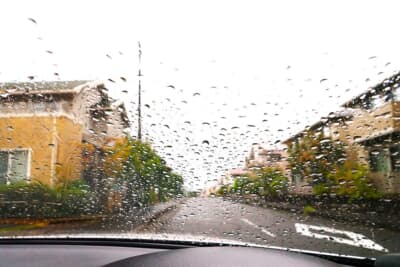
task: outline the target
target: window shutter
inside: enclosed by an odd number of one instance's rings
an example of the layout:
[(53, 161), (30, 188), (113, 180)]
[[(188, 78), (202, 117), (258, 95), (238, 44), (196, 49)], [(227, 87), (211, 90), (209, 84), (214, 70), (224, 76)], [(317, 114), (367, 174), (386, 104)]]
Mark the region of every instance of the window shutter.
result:
[(6, 177), (8, 169), (8, 152), (4, 151), (0, 151), (0, 184), (5, 184), (7, 180)]
[(27, 178), (28, 156), (28, 152), (29, 151), (26, 150), (22, 151), (13, 151), (12, 154), (11, 173), (10, 177), (10, 181), (11, 183), (23, 180)]

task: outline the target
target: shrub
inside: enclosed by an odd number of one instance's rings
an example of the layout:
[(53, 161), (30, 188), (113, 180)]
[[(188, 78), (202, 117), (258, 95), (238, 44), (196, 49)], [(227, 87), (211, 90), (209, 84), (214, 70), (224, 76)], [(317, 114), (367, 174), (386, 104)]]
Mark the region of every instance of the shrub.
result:
[(220, 186), (216, 193), (217, 196), (224, 196), (229, 194), (230, 189), (228, 185), (224, 185)]
[(330, 185), (328, 185), (324, 183), (318, 183), (320, 184), (315, 184), (312, 188), (314, 194), (317, 195), (322, 195), (327, 194), (331, 191), (330, 189)]
[(270, 168), (261, 169), (254, 172), (249, 172), (245, 175), (235, 178), (233, 183), (229, 190), (225, 188), (221, 187), (219, 193), (220, 194), (226, 194), (226, 192), (233, 193), (241, 195), (248, 195), (269, 196), (274, 197), (283, 195), (287, 192), (288, 186), (288, 179), (280, 168)]
[(282, 170), (279, 168), (264, 168), (259, 171), (259, 176), (262, 182), (258, 184), (263, 188), (263, 193), (264, 195), (275, 196), (282, 195), (286, 193), (288, 188), (288, 178), (284, 175)]
[(305, 207), (304, 205), (303, 211), (304, 215), (308, 215), (312, 214), (316, 212), (316, 209), (310, 205), (306, 205)]
[(96, 197), (82, 179), (76, 181), (59, 184), (52, 187), (39, 182), (27, 183), (16, 183), (8, 185), (0, 185), (0, 217), (7, 218), (49, 218), (66, 217), (84, 215), (88, 215), (100, 212), (99, 207), (96, 201)]
[(330, 178), (335, 180), (337, 187), (336, 193), (340, 196), (344, 196), (349, 197), (350, 201), (358, 199), (377, 199), (381, 196), (375, 187), (374, 187), (369, 179), (369, 171), (367, 167), (359, 164), (356, 162), (351, 160), (347, 160), (342, 166), (338, 167), (335, 173), (330, 174)]

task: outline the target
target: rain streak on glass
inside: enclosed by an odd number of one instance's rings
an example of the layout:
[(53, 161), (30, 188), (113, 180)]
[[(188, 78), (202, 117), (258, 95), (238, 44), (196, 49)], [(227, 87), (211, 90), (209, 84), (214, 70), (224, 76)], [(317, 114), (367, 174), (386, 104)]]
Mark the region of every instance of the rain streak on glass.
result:
[(400, 41), (393, 37), (388, 41), (376, 36), (392, 36), (397, 29), (397, 9), (384, 4), (365, 2), (362, 13), (358, 4), (333, 1), (322, 4), (317, 1), (307, 3), (285, 0), (278, 3), (203, 1), (189, 4), (177, 1), (151, 3), (136, 1), (121, 1), (117, 3), (77, 3), (69, 1), (49, 2), (45, 5), (27, 2), (8, 4), (0, 20), (1, 25), (11, 25), (2, 31), (0, 59), (0, 236), (65, 234), (104, 234), (183, 239), (189, 236), (198, 241), (207, 238), (221, 242), (280, 247), (374, 258), (386, 252), (398, 252), (400, 234), (398, 208), (400, 204), (400, 62), (397, 56)]

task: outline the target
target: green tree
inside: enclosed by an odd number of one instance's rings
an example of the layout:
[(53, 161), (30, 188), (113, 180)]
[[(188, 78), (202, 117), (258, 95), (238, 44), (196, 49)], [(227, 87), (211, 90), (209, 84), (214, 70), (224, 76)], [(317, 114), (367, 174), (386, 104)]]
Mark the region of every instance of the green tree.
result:
[(287, 193), (288, 185), (288, 179), (284, 174), (282, 170), (283, 169), (277, 168), (269, 167), (267, 168), (262, 168), (262, 169), (258, 171), (257, 175), (259, 178), (259, 182), (256, 184), (260, 187), (258, 188), (262, 187), (264, 196), (274, 196), (283, 195)]
[(248, 173), (246, 174), (238, 177), (234, 179), (233, 183), (229, 191), (231, 193), (233, 193), (239, 195), (244, 195), (254, 193), (256, 193), (253, 187), (254, 181), (253, 177)]
[(287, 192), (288, 183), (288, 179), (280, 168), (274, 168), (270, 167), (268, 168), (262, 168), (262, 169), (246, 173), (245, 175), (235, 178), (232, 186), (227, 188), (222, 186), (220, 189), (219, 194), (223, 194), (232, 193), (244, 196), (247, 195), (269, 196), (275, 197), (283, 194)]
[(124, 138), (118, 142), (108, 151), (105, 163), (105, 172), (114, 186), (118, 188), (123, 193), (122, 208), (127, 211), (149, 205), (159, 201), (165, 201), (182, 194), (183, 177), (175, 173), (168, 167), (163, 159), (151, 148), (150, 144), (128, 138)]
[(292, 174), (295, 177), (299, 177), (308, 183), (313, 186), (314, 192), (319, 194), (326, 193), (331, 193), (331, 191), (335, 185), (335, 181), (328, 175), (336, 171), (337, 166), (342, 164), (346, 159), (346, 153), (344, 144), (339, 141), (334, 141), (328, 138), (324, 138), (323, 134), (315, 134), (312, 132), (308, 132), (300, 141), (293, 144), (288, 148), (289, 155), (288, 159)]
[(313, 187), (313, 192), (318, 195), (324, 194), (328, 195), (333, 194), (349, 197), (350, 200), (364, 198), (376, 198), (380, 195), (369, 179), (369, 171), (368, 167), (360, 163), (357, 157), (357, 154), (352, 147), (346, 146), (340, 141), (334, 141), (328, 138), (324, 138), (323, 135), (315, 135), (310, 132), (303, 137), (301, 141), (293, 144), (289, 147), (289, 165), (291, 169), (292, 175), (301, 177)]

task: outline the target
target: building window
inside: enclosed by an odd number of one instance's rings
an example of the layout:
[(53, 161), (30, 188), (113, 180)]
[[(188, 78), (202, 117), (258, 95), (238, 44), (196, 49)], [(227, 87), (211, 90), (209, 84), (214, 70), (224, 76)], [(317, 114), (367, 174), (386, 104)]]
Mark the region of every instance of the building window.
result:
[(400, 172), (400, 145), (397, 145), (390, 148), (391, 162), (392, 166), (392, 170), (396, 172)]
[(395, 101), (400, 101), (400, 88), (398, 84), (397, 83), (395, 90), (394, 88), (393, 97)]
[(270, 156), (269, 160), (272, 162), (280, 162), (281, 160), (281, 155), (277, 153), (272, 153), (268, 156)]
[(323, 133), (323, 137), (329, 137), (331, 136), (331, 132), (329, 127), (328, 126), (324, 126), (322, 129)]
[(293, 169), (295, 170), (292, 170), (291, 177), (291, 181), (293, 185), (297, 185), (303, 182), (304, 181), (303, 176), (299, 173), (298, 173), (297, 169)]
[(380, 96), (378, 95), (374, 97), (373, 97), (371, 102), (370, 103), (370, 109), (373, 109), (378, 108), (384, 105), (385, 103), (384, 99)]
[(368, 98), (366, 99), (362, 102), (362, 107), (368, 110), (373, 109), (373, 101), (370, 101), (372, 100)]
[(33, 102), (33, 108), (34, 112), (42, 112), (46, 111), (46, 102)]
[(391, 161), (390, 152), (386, 149), (382, 150), (375, 150), (370, 152), (370, 163), (371, 171), (374, 172), (379, 172), (384, 174), (388, 174), (391, 170)]
[(9, 183), (26, 180), (30, 177), (30, 151), (27, 149), (15, 149), (13, 150), (0, 150), (0, 184)]
[(338, 130), (334, 130), (332, 133), (332, 137), (336, 139), (340, 137), (340, 134)]
[(392, 101), (395, 97), (393, 91), (387, 91), (385, 95), (385, 99), (384, 97), (385, 102), (388, 102)]

